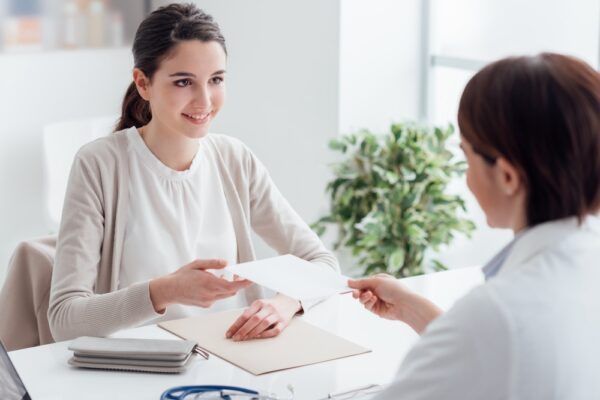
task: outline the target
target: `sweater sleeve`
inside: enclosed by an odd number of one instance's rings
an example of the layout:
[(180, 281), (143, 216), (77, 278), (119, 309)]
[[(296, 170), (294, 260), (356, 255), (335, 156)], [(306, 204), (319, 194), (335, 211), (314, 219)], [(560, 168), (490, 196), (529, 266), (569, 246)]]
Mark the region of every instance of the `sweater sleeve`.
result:
[[(333, 270), (339, 273), (340, 269), (338, 262), (334, 255), (327, 249), (319, 238), (294, 210), (280, 192), (272, 180), (266, 168), (254, 154), (248, 150), (249, 154), (251, 224), (253, 229), (266, 243), (280, 254), (292, 254), (300, 258)], [(301, 303), (305, 311), (317, 304), (320, 300)]]
[(102, 247), (108, 246), (112, 249), (113, 243), (109, 243), (104, 232), (104, 208), (109, 200), (103, 198), (102, 184), (99, 164), (87, 160), (78, 153), (72, 167), (66, 192), (52, 277), (48, 316), (51, 331), (55, 341), (65, 340), (84, 335), (97, 336), (105, 336), (118, 330), (139, 325), (157, 316), (150, 299), (148, 282), (138, 283), (127, 288), (108, 293), (96, 294), (96, 282), (100, 265), (112, 266), (112, 261), (102, 260), (102, 255), (113, 253)]

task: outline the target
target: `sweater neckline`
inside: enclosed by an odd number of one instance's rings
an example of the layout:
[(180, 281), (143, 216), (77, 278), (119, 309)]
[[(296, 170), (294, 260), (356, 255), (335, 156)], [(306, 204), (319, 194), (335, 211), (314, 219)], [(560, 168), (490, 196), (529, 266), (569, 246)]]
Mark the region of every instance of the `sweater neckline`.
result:
[(146, 166), (164, 178), (171, 180), (184, 180), (188, 179), (198, 171), (202, 152), (204, 147), (201, 138), (199, 147), (188, 169), (182, 171), (174, 170), (166, 165), (153, 154), (144, 141), (138, 129), (134, 126), (127, 131), (127, 135), (129, 138), (129, 144), (138, 155)]

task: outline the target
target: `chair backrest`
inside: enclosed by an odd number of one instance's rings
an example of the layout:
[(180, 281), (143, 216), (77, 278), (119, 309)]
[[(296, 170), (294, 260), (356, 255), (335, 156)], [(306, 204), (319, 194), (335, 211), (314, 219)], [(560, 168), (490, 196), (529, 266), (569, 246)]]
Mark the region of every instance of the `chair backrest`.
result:
[(53, 123), (44, 126), (43, 131), (44, 173), (46, 212), (50, 231), (54, 232), (58, 230), (70, 169), (75, 155), (82, 146), (100, 137), (108, 135), (112, 132), (117, 120), (117, 116), (107, 116), (82, 120)]
[(0, 293), (0, 303), (2, 310), (0, 314), (0, 338), (9, 352), (10, 351), (54, 342), (49, 325), (47, 316), (52, 273), (56, 246), (56, 236), (48, 236), (21, 242), (16, 248), (11, 259), (6, 279)]

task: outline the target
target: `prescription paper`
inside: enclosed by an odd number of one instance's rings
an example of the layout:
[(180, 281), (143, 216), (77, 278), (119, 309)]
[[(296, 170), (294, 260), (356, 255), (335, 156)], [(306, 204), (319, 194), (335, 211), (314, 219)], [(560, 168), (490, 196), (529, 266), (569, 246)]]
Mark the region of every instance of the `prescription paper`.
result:
[(226, 270), (272, 290), (286, 295), (297, 300), (311, 300), (330, 296), (335, 294), (346, 293), (353, 290), (347, 286), (348, 277), (341, 275), (325, 265), (318, 265), (289, 254), (271, 258), (228, 266)]

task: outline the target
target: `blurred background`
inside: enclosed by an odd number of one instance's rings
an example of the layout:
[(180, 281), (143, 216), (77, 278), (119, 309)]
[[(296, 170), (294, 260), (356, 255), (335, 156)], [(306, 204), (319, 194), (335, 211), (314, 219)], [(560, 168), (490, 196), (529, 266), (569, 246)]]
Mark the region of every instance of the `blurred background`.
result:
[[(329, 210), (324, 187), (332, 175), (328, 166), (336, 158), (326, 146), (331, 138), (363, 128), (384, 132), (392, 122), (414, 120), (432, 124), (456, 123), (457, 102), (468, 79), (485, 63), (509, 55), (554, 51), (576, 56), (599, 68), (600, 9), (598, 0), (369, 0), (198, 0), (194, 1), (218, 21), (228, 43), (228, 102), (213, 126), (213, 131), (233, 135), (248, 144), (267, 166), (280, 189), (306, 222), (312, 222)], [(132, 78), (131, 42), (137, 26), (147, 13), (170, 1), (108, 0), (0, 0), (0, 284), (3, 280), (11, 253), (19, 241), (57, 231), (70, 163), (77, 148), (95, 137), (107, 134), (118, 116), (123, 95)], [(512, 237), (509, 232), (487, 228), (480, 210), (461, 179), (453, 183), (452, 190), (467, 198), (468, 215), (478, 226), (471, 240), (461, 237), (440, 252), (440, 258), (453, 268), (480, 265)], [(263, 245), (259, 245), (260, 257), (273, 254)], [(331, 245), (334, 234), (324, 239)]]

